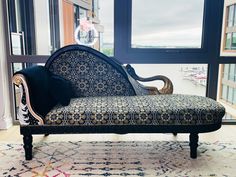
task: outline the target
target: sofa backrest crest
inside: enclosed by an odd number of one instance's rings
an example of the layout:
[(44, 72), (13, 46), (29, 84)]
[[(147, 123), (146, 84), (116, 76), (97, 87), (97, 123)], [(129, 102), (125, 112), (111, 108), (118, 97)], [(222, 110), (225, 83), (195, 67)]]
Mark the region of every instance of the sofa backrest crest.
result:
[(71, 81), (73, 87), (77, 95), (86, 97), (89, 96), (129, 96), (136, 95), (134, 88), (130, 82), (127, 74), (123, 68), (121, 64), (114, 60), (93, 49), (84, 46), (76, 45), (71, 45), (63, 48), (54, 53), (48, 60), (45, 66), (53, 73), (61, 76), (66, 79)]

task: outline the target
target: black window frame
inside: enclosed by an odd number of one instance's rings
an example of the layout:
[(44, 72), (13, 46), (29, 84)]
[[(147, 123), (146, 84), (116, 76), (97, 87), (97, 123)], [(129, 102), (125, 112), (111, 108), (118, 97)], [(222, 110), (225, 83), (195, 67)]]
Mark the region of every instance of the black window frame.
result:
[[(195, 48), (191, 49), (187, 48), (180, 48), (175, 49), (171, 48), (131, 48), (132, 18), (132, 0), (115, 0), (115, 21), (120, 24), (116, 24), (115, 33), (116, 44), (115, 51), (115, 57), (123, 62), (136, 63), (206, 63), (206, 64), (210, 63), (209, 60), (214, 55), (216, 59), (219, 55), (219, 52), (217, 51), (220, 47), (221, 28), (223, 9), (223, 1), (221, 0), (213, 1), (215, 0), (205, 0), (204, 3), (203, 26), (202, 33), (202, 48)], [(122, 6), (122, 14), (119, 12)]]

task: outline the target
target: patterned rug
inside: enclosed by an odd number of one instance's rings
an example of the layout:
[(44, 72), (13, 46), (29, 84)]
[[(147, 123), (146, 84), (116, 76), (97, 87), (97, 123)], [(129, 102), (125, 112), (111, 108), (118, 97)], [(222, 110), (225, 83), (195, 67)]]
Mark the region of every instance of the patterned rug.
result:
[(19, 144), (0, 144), (0, 176), (5, 176), (9, 177), (14, 176), (31, 177), (29, 176), (52, 177), (76, 177), (80, 176), (85, 177), (109, 176), (113, 177), (118, 176), (130, 177), (145, 176), (151, 177), (158, 176), (185, 177), (214, 176), (236, 176), (236, 146), (232, 143), (223, 143), (219, 142), (211, 143), (200, 143), (198, 150), (198, 158), (194, 160), (189, 158), (189, 149), (188, 142), (181, 142), (149, 141), (145, 142), (135, 141), (126, 141), (112, 142), (106, 141), (104, 142), (43, 142), (34, 145), (34, 157), (32, 161), (25, 161), (23, 147)]

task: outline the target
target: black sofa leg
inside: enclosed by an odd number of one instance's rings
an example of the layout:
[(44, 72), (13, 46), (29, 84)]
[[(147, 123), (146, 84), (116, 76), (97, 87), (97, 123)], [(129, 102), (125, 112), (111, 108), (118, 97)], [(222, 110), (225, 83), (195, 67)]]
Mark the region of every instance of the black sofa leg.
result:
[(44, 134), (45, 137), (49, 136), (49, 134)]
[(175, 132), (172, 133), (174, 134), (172, 135), (177, 136), (177, 133)]
[(199, 138), (197, 133), (190, 133), (189, 140), (190, 138), (190, 144), (189, 142), (190, 148), (190, 157), (194, 159), (198, 158), (197, 157), (197, 153), (198, 141)]
[(31, 160), (32, 158), (32, 146), (33, 148), (32, 143), (33, 138), (31, 134), (26, 134), (28, 135), (23, 135), (23, 139), (24, 147), (23, 145), (25, 152), (25, 159), (27, 160)]

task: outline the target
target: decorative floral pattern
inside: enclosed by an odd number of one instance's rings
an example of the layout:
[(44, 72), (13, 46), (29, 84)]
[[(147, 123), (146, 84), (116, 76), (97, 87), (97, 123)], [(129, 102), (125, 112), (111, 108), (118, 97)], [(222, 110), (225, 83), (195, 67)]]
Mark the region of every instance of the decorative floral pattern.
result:
[(198, 96), (182, 95), (147, 95), (145, 96), (135, 96), (93, 97), (72, 99), (70, 105), (65, 107), (59, 106), (55, 107), (52, 111), (48, 113), (45, 119), (45, 124), (54, 125), (68, 125), (72, 124), (85, 125), (121, 125), (125, 124), (130, 125), (199, 125), (220, 123), (224, 114), (225, 108), (212, 99)]
[(107, 62), (102, 58), (99, 58), (92, 54), (84, 51), (73, 50), (75, 51), (68, 51), (63, 53), (58, 56), (58, 58), (54, 59), (50, 65), (49, 70), (54, 73), (63, 77), (68, 80), (70, 80), (77, 95), (81, 97), (86, 96), (86, 97), (91, 96), (131, 96), (136, 95), (135, 91), (133, 87), (129, 81), (128, 76), (125, 76), (117, 70), (118, 69)]

